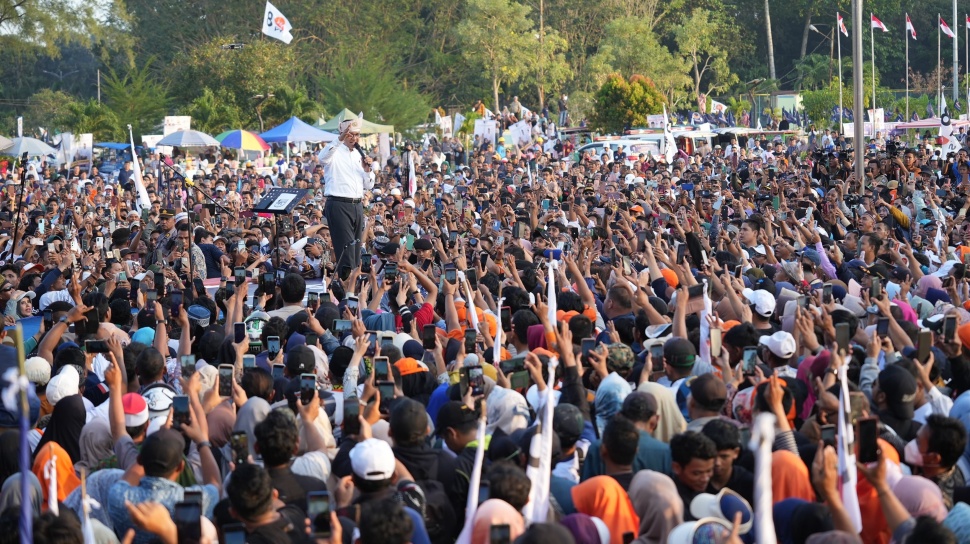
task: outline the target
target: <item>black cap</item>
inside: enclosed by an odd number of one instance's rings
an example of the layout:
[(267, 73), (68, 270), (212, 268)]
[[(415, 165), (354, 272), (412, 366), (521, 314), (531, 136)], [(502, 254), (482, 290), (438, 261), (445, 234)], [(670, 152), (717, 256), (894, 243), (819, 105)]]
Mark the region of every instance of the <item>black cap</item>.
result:
[(287, 354), (285, 364), (288, 374), (292, 377), (297, 377), (304, 373), (313, 373), (315, 366), (315, 356), (312, 350), (305, 345), (299, 345), (290, 350)]
[(659, 406), (655, 396), (650, 393), (641, 391), (634, 391), (624, 399), (620, 413), (625, 417), (635, 422), (645, 422), (658, 413)]
[(901, 366), (895, 365), (888, 365), (879, 374), (878, 382), (879, 390), (885, 394), (890, 413), (901, 419), (912, 419), (914, 414), (914, 404), (918, 386), (916, 380), (910, 372)]
[(419, 238), (414, 240), (413, 245), (413, 250), (433, 250), (433, 245), (431, 241), (427, 239), (423, 238)]
[(688, 340), (684, 338), (672, 337), (665, 342), (663, 350), (664, 359), (666, 363), (676, 367), (690, 367), (694, 364), (696, 357), (696, 352), (692, 343)]
[(153, 477), (169, 477), (183, 459), (183, 454), (185, 442), (181, 432), (171, 429), (161, 429), (146, 438), (141, 448), (138, 458), (139, 463), (144, 467), (145, 475)]
[(442, 406), (438, 413), (435, 428), (436, 434), (440, 434), (448, 428), (452, 428), (462, 432), (475, 428), (478, 418), (476, 412), (463, 403), (458, 401), (449, 401)]
[(573, 404), (563, 403), (556, 406), (554, 410), (553, 428), (555, 433), (559, 436), (561, 442), (572, 445), (580, 438), (584, 427), (584, 419), (580, 410)]

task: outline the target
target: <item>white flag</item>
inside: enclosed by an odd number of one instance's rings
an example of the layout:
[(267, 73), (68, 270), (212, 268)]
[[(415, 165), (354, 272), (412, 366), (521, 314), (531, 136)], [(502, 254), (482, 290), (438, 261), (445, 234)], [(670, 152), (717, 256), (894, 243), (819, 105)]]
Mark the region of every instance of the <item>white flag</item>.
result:
[(277, 8), (267, 1), (264, 14), (262, 26), (262, 32), (266, 35), (282, 41), (287, 44), (291, 42), (293, 38), (291, 33), (292, 27), (289, 21)]
[(131, 145), (132, 161), (134, 170), (132, 175), (137, 194), (136, 207), (140, 215), (142, 209), (151, 209), (151, 202), (142, 177), (141, 169), (133, 138), (131, 125), (128, 126)]
[[(857, 531), (862, 531), (862, 520), (856, 487), (858, 479), (854, 446), (854, 431), (851, 421), (850, 404), (846, 364), (839, 369), (840, 390), (839, 401), (839, 411), (837, 423), (839, 440), (838, 463), (839, 482), (845, 511)], [(850, 358), (846, 357), (847, 364)]]
[(676, 154), (677, 150), (676, 142), (671, 132), (669, 119), (665, 105), (663, 107), (665, 148), (664, 153), (668, 168), (673, 164), (673, 160)]

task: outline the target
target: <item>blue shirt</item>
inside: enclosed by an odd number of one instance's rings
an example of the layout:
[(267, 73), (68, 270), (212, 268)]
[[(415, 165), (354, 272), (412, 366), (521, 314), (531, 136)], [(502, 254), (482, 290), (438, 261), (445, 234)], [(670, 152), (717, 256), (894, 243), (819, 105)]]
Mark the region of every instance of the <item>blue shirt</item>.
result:
[(211, 484), (184, 488), (177, 483), (163, 478), (144, 476), (138, 486), (132, 486), (124, 480), (120, 480), (113, 485), (109, 491), (107, 509), (110, 518), (117, 534), (124, 535), (129, 528), (135, 528), (136, 532), (134, 540), (135, 544), (147, 544), (157, 539), (156, 535), (137, 529), (132, 525), (130, 517), (125, 505), (126, 500), (134, 504), (151, 501), (160, 503), (168, 509), (170, 514), (174, 515), (174, 505), (184, 499), (185, 489), (202, 491), (202, 507), (203, 515), (211, 518), (214, 506), (219, 500), (218, 489)]

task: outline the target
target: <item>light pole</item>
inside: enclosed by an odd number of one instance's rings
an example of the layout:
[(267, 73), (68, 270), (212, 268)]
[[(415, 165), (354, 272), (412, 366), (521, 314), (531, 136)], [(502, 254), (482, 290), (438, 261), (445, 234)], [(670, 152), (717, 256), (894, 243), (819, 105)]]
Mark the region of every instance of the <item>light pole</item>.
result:
[(812, 24), (808, 26), (810, 30), (822, 36), (830, 41), (829, 75), (829, 79), (831, 82), (832, 69), (835, 46), (834, 36), (835, 28), (831, 25), (820, 25), (823, 26), (829, 26), (832, 30), (828, 33), (824, 33), (820, 31), (816, 25)]

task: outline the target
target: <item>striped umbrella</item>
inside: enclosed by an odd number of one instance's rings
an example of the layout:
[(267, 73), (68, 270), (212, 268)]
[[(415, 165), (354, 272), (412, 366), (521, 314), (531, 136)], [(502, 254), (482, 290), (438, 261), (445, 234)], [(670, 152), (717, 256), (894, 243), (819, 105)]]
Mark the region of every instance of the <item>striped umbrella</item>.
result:
[(268, 151), (270, 147), (260, 136), (252, 132), (239, 129), (224, 132), (216, 136), (215, 139), (220, 142), (221, 146), (230, 149), (240, 149), (246, 151)]

